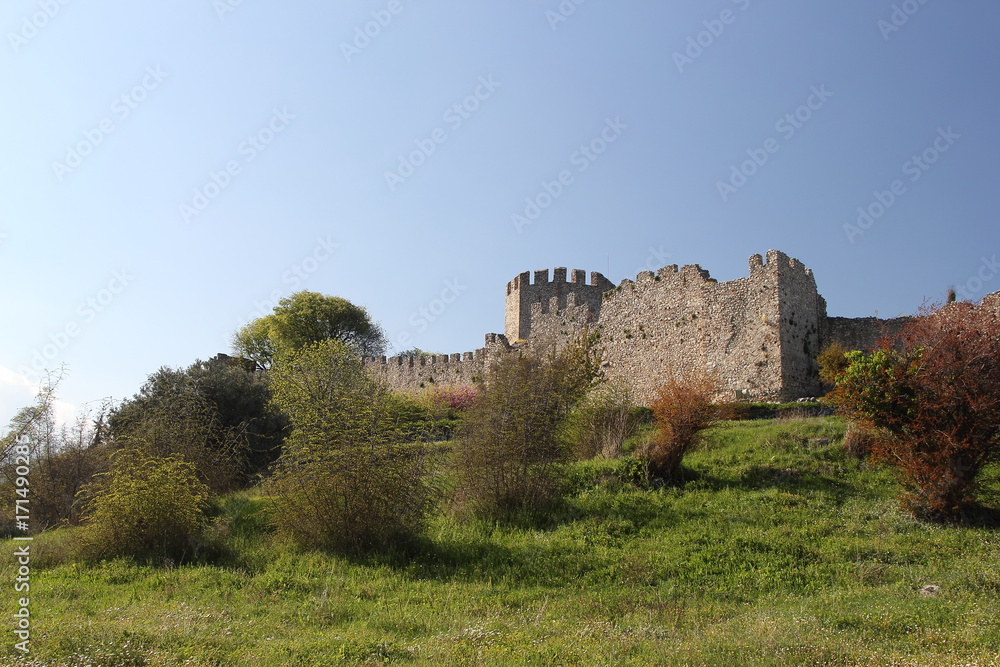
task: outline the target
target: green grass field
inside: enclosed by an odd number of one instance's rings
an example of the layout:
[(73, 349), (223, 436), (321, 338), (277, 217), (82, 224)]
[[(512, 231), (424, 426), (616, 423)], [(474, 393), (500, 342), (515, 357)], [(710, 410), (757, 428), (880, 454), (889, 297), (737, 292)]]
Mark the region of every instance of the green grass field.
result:
[[(325, 665), (330, 664), (505, 665), (1000, 665), (1000, 531), (990, 527), (946, 527), (919, 523), (898, 511), (892, 474), (860, 463), (838, 448), (844, 427), (836, 417), (781, 421), (730, 422), (714, 430), (707, 444), (685, 459), (684, 483), (676, 487), (645, 489), (631, 482), (629, 459), (575, 464), (573, 471), (575, 490), (564, 513), (542, 530), (457, 522), (444, 514), (434, 520), (422, 544), (395, 553), (352, 558), (314, 553), (296, 553), (272, 543), (265, 529), (266, 500), (245, 493), (222, 501), (207, 556), (195, 564), (138, 564), (122, 560), (92, 566), (65, 560), (75, 533), (67, 529), (40, 536), (33, 544), (31, 591), (32, 633), (29, 659), (13, 649), (13, 632), (6, 633), (0, 663), (39, 665)], [(11, 557), (1, 559), (0, 581), (14, 582), (16, 566)], [(993, 481), (986, 499), (995, 506), (1000, 485)], [(927, 585), (939, 586), (934, 595), (920, 592)]]

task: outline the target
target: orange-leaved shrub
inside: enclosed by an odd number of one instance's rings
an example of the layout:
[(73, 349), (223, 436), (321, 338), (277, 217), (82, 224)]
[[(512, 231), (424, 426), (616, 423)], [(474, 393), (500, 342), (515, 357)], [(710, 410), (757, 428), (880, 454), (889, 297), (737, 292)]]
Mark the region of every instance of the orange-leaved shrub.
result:
[(645, 461), (647, 474), (650, 478), (669, 479), (675, 476), (685, 454), (698, 444), (706, 430), (717, 422), (721, 416), (720, 407), (714, 404), (713, 399), (720, 391), (720, 382), (716, 375), (701, 371), (693, 371), (683, 375), (673, 374), (657, 390), (656, 397), (651, 406), (656, 424), (656, 433), (638, 454)]

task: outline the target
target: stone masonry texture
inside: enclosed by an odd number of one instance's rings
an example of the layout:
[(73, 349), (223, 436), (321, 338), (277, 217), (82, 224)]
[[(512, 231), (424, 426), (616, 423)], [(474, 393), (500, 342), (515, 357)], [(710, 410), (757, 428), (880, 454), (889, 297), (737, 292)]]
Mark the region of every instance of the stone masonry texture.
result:
[[(599, 273), (574, 270), (535, 271), (522, 273), (506, 284), (505, 334), (487, 334), (485, 347), (474, 352), (424, 357), (365, 358), (365, 365), (397, 391), (418, 390), (433, 383), (443, 385), (473, 384), (485, 375), (485, 369), (503, 355), (525, 350), (541, 351), (564, 346), (574, 337), (585, 332), (596, 333), (607, 378), (630, 383), (639, 402), (649, 404), (657, 387), (670, 374), (696, 369), (716, 372), (731, 399), (786, 401), (822, 393), (815, 356), (828, 343), (838, 342), (848, 349), (872, 349), (881, 337), (894, 334), (909, 318), (892, 319), (827, 317), (825, 300), (819, 295), (811, 269), (780, 251), (770, 249), (764, 258), (757, 254), (749, 258), (749, 276), (719, 283), (698, 265), (669, 266), (614, 284)], [(1000, 293), (983, 299), (993, 307), (1000, 303)]]

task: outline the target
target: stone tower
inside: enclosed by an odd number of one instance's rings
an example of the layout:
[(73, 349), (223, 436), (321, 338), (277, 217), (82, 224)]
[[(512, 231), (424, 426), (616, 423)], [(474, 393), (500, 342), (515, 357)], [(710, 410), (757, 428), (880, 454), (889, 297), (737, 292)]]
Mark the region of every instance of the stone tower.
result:
[(581, 330), (585, 325), (596, 322), (599, 316), (603, 294), (615, 286), (599, 272), (590, 272), (590, 284), (586, 283), (586, 272), (574, 268), (567, 283), (567, 269), (563, 267), (554, 268), (551, 282), (548, 269), (534, 271), (534, 283), (529, 282), (530, 272), (523, 272), (506, 285), (505, 335), (510, 343), (531, 338), (533, 342), (548, 338), (552, 334), (568, 334)]

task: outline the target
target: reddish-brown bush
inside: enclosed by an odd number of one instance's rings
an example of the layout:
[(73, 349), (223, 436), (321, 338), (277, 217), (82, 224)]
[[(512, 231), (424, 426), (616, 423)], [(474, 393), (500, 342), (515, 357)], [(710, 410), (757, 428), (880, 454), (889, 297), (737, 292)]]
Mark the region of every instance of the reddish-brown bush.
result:
[(983, 468), (1000, 455), (1000, 313), (994, 308), (959, 301), (923, 314), (905, 327), (896, 342), (887, 341), (871, 354), (852, 352), (847, 355), (850, 365), (840, 377), (834, 397), (842, 412), (872, 432), (872, 457), (896, 467), (907, 490), (902, 503), (913, 513), (926, 518), (952, 520), (960, 518), (973, 502), (978, 479)]
[(720, 409), (712, 401), (719, 391), (719, 382), (716, 376), (702, 372), (693, 372), (686, 375), (671, 377), (658, 388), (656, 398), (652, 405), (657, 430), (654, 436), (638, 455), (645, 461), (648, 476), (652, 478), (669, 479), (675, 475), (685, 454), (699, 442), (705, 430), (712, 426), (720, 418)]

